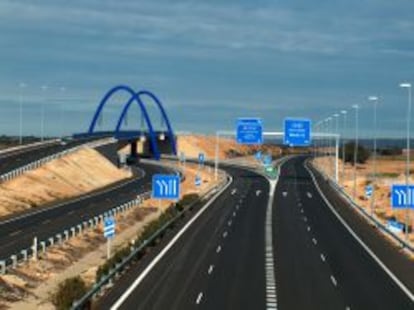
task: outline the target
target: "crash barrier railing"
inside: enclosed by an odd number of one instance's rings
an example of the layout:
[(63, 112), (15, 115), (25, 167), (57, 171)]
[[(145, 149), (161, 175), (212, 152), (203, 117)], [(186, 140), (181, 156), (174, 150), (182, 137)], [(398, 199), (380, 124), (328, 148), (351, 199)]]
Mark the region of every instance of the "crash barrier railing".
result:
[(340, 194), (347, 201), (350, 206), (354, 208), (364, 217), (376, 227), (386, 235), (390, 237), (397, 243), (402, 247), (406, 249), (412, 253), (414, 253), (414, 247), (408, 242), (388, 229), (388, 227), (382, 223), (374, 216), (367, 212), (364, 208), (357, 204), (341, 186), (336, 183), (334, 179), (333, 179), (328, 175), (316, 166), (312, 161), (307, 161), (310, 162), (313, 168), (326, 180), (327, 180), (329, 185)]
[(97, 147), (112, 143), (115, 141), (113, 138), (108, 138), (100, 140), (86, 143), (85, 143), (51, 155), (40, 159), (20, 167), (1, 175), (0, 176), (0, 183), (4, 182), (9, 181), (19, 176), (28, 171), (33, 170), (40, 167), (53, 160), (58, 159), (69, 154), (77, 151), (85, 147), (97, 148)]
[(124, 258), (119, 264), (116, 264), (114, 268), (109, 271), (107, 275), (103, 277), (96, 283), (93, 286), (82, 298), (74, 302), (71, 309), (74, 310), (82, 309), (92, 299), (100, 294), (106, 287), (111, 286), (115, 278), (118, 278), (121, 274), (129, 265), (133, 263), (135, 258), (141, 253), (154, 241), (163, 234), (182, 217), (184, 213), (191, 209), (195, 204), (205, 199), (231, 183), (231, 177), (227, 176), (223, 181), (206, 192), (196, 201), (186, 207), (154, 233), (153, 235), (139, 245), (137, 248), (131, 246), (131, 251), (129, 255)]
[(117, 214), (121, 214), (129, 210), (134, 207), (138, 206), (145, 200), (151, 198), (151, 192), (147, 191), (137, 196), (137, 198), (126, 202), (110, 209), (102, 213), (85, 220), (76, 225), (74, 225), (65, 229), (61, 232), (44, 239), (36, 242), (31, 247), (21, 250), (15, 254), (10, 256), (8, 259), (0, 260), (0, 274), (5, 274), (9, 267), (15, 268), (18, 264), (26, 262), (31, 258), (37, 258), (37, 254), (46, 252), (47, 248), (56, 244), (61, 244), (65, 241), (67, 241), (71, 238), (83, 233), (89, 229), (96, 229), (100, 223), (103, 223), (104, 219), (110, 216), (116, 216)]
[(8, 147), (4, 149), (0, 150), (0, 155), (14, 152), (32, 148), (37, 148), (35, 147), (51, 144), (57, 143), (61, 140), (59, 139), (52, 139), (41, 142), (41, 141), (28, 144), (11, 147)]

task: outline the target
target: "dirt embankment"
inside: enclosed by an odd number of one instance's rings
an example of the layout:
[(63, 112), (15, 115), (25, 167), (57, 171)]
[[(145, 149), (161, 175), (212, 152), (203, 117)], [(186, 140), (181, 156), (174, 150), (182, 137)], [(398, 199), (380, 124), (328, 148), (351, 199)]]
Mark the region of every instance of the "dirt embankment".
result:
[[(365, 189), (367, 185), (375, 183), (375, 196), (373, 208), (374, 213), (378, 219), (385, 223), (387, 219), (394, 217), (400, 222), (405, 223), (406, 210), (394, 210), (391, 205), (390, 193), (392, 184), (405, 184), (405, 162), (401, 160), (396, 160), (391, 157), (380, 157), (377, 161), (376, 183), (374, 179), (372, 159), (363, 164), (358, 164), (356, 169), (357, 173), (356, 184), (356, 203), (364, 208), (371, 213), (371, 200), (365, 194)], [(353, 197), (354, 189), (354, 166), (348, 163), (343, 166), (342, 160), (339, 163), (339, 182), (344, 188), (350, 197)], [(315, 160), (319, 167), (324, 167), (323, 171), (331, 176), (334, 176), (333, 163), (333, 158), (319, 158)], [(414, 227), (414, 217), (412, 214), (410, 222), (411, 226)], [(410, 240), (414, 243), (414, 233), (410, 233)], [(414, 169), (414, 163), (411, 167), (412, 172)], [(410, 184), (414, 181), (411, 176)]]
[(116, 167), (94, 149), (85, 148), (63, 157), (52, 161), (37, 169), (28, 172), (10, 181), (0, 184), (0, 217), (9, 215), (13, 213), (22, 211), (61, 199), (78, 196), (132, 176), (130, 172)]
[[(51, 296), (61, 282), (68, 278), (79, 275), (90, 285), (94, 282), (97, 269), (106, 260), (106, 241), (103, 236), (102, 225), (94, 230), (89, 230), (83, 234), (71, 239), (62, 245), (56, 245), (47, 250), (46, 254), (42, 254), (38, 261), (31, 261), (18, 267), (14, 270), (10, 270), (6, 276), (0, 276), (0, 309), (11, 309), (44, 310), (55, 309), (49, 300)], [(112, 253), (121, 248), (136, 238), (146, 224), (155, 219), (170, 205), (171, 201), (159, 201), (150, 199), (124, 214), (116, 215), (116, 236), (114, 240)], [(181, 195), (196, 193), (201, 194), (216, 184), (212, 170), (206, 168), (199, 170), (197, 165), (187, 164), (185, 170), (186, 179), (182, 184)], [(196, 173), (200, 175), (203, 184), (199, 187), (195, 186), (194, 181)]]

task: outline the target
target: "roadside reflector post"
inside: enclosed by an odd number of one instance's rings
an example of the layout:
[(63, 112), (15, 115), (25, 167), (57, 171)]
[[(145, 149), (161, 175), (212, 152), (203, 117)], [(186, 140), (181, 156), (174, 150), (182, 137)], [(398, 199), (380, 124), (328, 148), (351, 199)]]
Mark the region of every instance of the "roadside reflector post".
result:
[(0, 260), (0, 274), (4, 275), (6, 272), (6, 263), (3, 259), (1, 262)]
[(41, 241), (40, 244), (42, 249), (42, 253), (45, 253), (46, 251), (46, 242), (45, 241)]
[(11, 255), (12, 265), (13, 268), (16, 268), (17, 264), (17, 255)]
[(23, 260), (26, 261), (27, 261), (28, 255), (27, 250), (25, 249), (23, 250), (21, 250), (21, 254), (23, 255)]
[(37, 237), (34, 237), (32, 250), (33, 252), (33, 260), (35, 260), (36, 261), (38, 257), (38, 250), (37, 252), (38, 246), (38, 241)]

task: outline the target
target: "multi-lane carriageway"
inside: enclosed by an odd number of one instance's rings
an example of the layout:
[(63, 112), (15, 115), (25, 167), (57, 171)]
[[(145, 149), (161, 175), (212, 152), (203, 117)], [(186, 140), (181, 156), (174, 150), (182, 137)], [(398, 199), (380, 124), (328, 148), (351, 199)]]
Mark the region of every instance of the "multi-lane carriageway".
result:
[(198, 206), (193, 216), (172, 231), (136, 265), (131, 267), (99, 301), (98, 309), (333, 309), (414, 309), (414, 264), (395, 247), (381, 236), (351, 209), (326, 183), (317, 173), (307, 166), (305, 157), (294, 157), (283, 164), (277, 185), (271, 184), (262, 176), (254, 172), (234, 167), (223, 168), (232, 176), (232, 183), (207, 204)]

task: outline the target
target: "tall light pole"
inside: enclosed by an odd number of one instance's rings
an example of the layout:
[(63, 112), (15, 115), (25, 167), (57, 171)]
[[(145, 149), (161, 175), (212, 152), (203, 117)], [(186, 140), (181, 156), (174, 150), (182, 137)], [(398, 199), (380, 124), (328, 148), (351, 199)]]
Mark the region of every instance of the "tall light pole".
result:
[(351, 107), (355, 109), (355, 134), (354, 153), (354, 165), (353, 170), (354, 168), (353, 185), (353, 198), (355, 202), (357, 190), (357, 167), (358, 147), (358, 113), (359, 107), (358, 105), (354, 105)]
[[(339, 135), (339, 115), (340, 114), (337, 113), (333, 114), (333, 118), (335, 119), (335, 134)], [(336, 173), (337, 161), (336, 163), (337, 158), (336, 156), (334, 161), (333, 159), (333, 167), (336, 167), (332, 170)], [(337, 139), (336, 137), (333, 143), (335, 143), (336, 143), (336, 140)], [(336, 149), (335, 149), (335, 153), (336, 151)], [(336, 144), (335, 145), (336, 148), (336, 145)]]
[(344, 187), (345, 175), (345, 162), (346, 164), (345, 157), (345, 135), (347, 123), (347, 112), (346, 110), (342, 110), (341, 113), (344, 117), (343, 124), (343, 128), (342, 133), (343, 131), (342, 146), (342, 162), (343, 160), (342, 169), (342, 184)]
[(27, 85), (25, 83), (21, 82), (20, 84), (19, 82), (19, 144), (22, 145), (23, 141), (23, 89), (26, 88)]
[(326, 155), (327, 159), (326, 168), (325, 167), (327, 175), (329, 175), (329, 171), (330, 153), (330, 141), (328, 135), (330, 128), (330, 117), (329, 117), (325, 119), (326, 127), (325, 126), (326, 130)]
[[(407, 113), (406, 136), (406, 188), (407, 186), (406, 192), (407, 198), (409, 194), (409, 187), (410, 165), (410, 130), (411, 108), (411, 87), (412, 87), (411, 83), (402, 83), (401, 82), (400, 87), (405, 88), (407, 88), (408, 92), (408, 104)], [(406, 207), (406, 211), (405, 232), (406, 240), (408, 241), (409, 234), (408, 233), (408, 229), (410, 218), (410, 216), (409, 211), (410, 207), (408, 204), (409, 199), (407, 199)]]
[(374, 116), (373, 114), (374, 121), (373, 125), (374, 127), (374, 131), (373, 152), (373, 181), (374, 179), (373, 185), (373, 189), (371, 197), (371, 216), (373, 216), (375, 207), (375, 197), (377, 178), (377, 125), (377, 106), (379, 98), (376, 96), (370, 96), (369, 95), (368, 100), (373, 102), (374, 104)]
[(64, 135), (64, 131), (63, 126), (64, 128), (63, 115), (63, 110), (66, 88), (63, 86), (62, 85), (59, 89), (61, 93), (61, 98), (59, 108), (60, 108), (59, 110), (60, 128), (60, 139), (62, 140)]
[(41, 86), (43, 96), (41, 104), (41, 140), (43, 143), (44, 139), (44, 124), (45, 120), (44, 101), (46, 100), (46, 96), (45, 93), (48, 88), (48, 86), (46, 85), (42, 85), (44, 86)]

